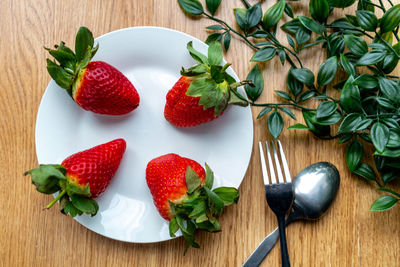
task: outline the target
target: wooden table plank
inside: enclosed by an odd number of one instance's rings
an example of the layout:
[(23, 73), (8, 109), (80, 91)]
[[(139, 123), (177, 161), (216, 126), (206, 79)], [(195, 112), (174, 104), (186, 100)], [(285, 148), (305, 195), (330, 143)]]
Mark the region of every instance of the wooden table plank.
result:
[[(90, 28), (96, 36), (125, 27), (149, 25), (167, 27), (188, 33), (202, 40), (208, 35), (204, 27), (215, 23), (204, 19), (191, 19), (180, 10), (175, 0), (156, 0), (136, 1), (116, 0), (112, 1), (92, 0), (83, 1), (25, 0), (1, 0), (0, 5), (0, 63), (0, 94), (1, 108), (0, 167), (2, 171), (2, 185), (0, 189), (0, 227), (1, 231), (0, 252), (1, 266), (240, 266), (258, 244), (276, 225), (275, 219), (265, 202), (258, 155), (255, 145), (249, 168), (240, 188), (241, 198), (238, 205), (228, 208), (220, 220), (224, 231), (215, 234), (199, 233), (198, 240), (202, 247), (198, 250), (192, 249), (183, 257), (184, 242), (182, 238), (155, 244), (135, 244), (119, 242), (105, 238), (88, 230), (70, 218), (60, 215), (57, 209), (42, 211), (43, 207), (50, 201), (51, 197), (37, 194), (27, 178), (22, 176), (22, 172), (37, 165), (35, 153), (34, 132), (37, 111), (41, 97), (50, 79), (45, 68), (46, 53), (42, 47), (51, 45), (62, 39), (71, 45), (78, 27), (84, 25)], [(400, 261), (400, 208), (396, 208), (384, 213), (372, 213), (368, 211), (370, 205), (380, 194), (365, 182), (350, 174), (345, 165), (344, 156), (345, 146), (338, 146), (335, 141), (322, 141), (302, 131), (285, 131), (281, 138), (287, 152), (289, 164), (293, 174), (315, 161), (330, 161), (339, 168), (342, 180), (338, 198), (325, 217), (316, 222), (296, 222), (288, 228), (288, 244), (293, 266), (397, 266)], [(260, 101), (277, 101), (272, 90), (283, 89), (287, 66), (282, 68), (277, 59), (263, 65), (266, 87)], [(240, 77), (244, 79), (253, 65), (248, 61), (253, 51), (235, 36), (232, 41), (230, 52), (225, 56)], [(225, 0), (216, 15), (234, 25), (232, 8), (243, 6), (240, 0)], [(300, 55), (309, 68), (316, 70), (325, 56), (315, 48)], [(255, 141), (270, 139), (266, 132), (266, 120), (262, 119), (254, 121)], [(271, 253), (261, 266), (279, 266), (279, 245)], [(296, 11), (306, 3), (300, 2), (293, 5)], [(271, 5), (274, 1), (263, 1), (263, 9)], [(261, 109), (254, 108), (253, 113), (254, 119)], [(279, 39), (284, 40), (285, 36), (280, 32)]]

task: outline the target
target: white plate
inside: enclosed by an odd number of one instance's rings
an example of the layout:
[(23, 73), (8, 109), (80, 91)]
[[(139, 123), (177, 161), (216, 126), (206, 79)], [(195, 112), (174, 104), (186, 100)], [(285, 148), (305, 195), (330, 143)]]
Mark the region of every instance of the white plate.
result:
[[(122, 241), (144, 243), (161, 241), (170, 239), (167, 222), (158, 213), (152, 202), (152, 197), (145, 181), (145, 167), (151, 159), (171, 152), (194, 159), (203, 165), (206, 161), (217, 175), (215, 186), (239, 186), (245, 174), (251, 155), (253, 139), (253, 126), (250, 108), (230, 106), (221, 117), (209, 123), (190, 128), (177, 128), (168, 123), (163, 116), (166, 93), (180, 77), (181, 66), (189, 67), (195, 64), (185, 47), (188, 42), (193, 40), (193, 46), (207, 55), (207, 45), (192, 36), (173, 30), (155, 27), (134, 27), (111, 32), (96, 39), (100, 46), (94, 60), (103, 60), (119, 69), (135, 86), (140, 96), (140, 103), (138, 108), (129, 114), (122, 116), (107, 116), (85, 111), (72, 101), (65, 91), (51, 81), (48, 86), (41, 101), (36, 121), (36, 150), (39, 163), (61, 163), (64, 158), (74, 153), (117, 138), (124, 138), (127, 143), (127, 149), (120, 166), (108, 189), (97, 199), (100, 208), (98, 214), (93, 217), (83, 215), (75, 219), (89, 229), (104, 236)], [(236, 74), (229, 68), (228, 73), (238, 80)]]

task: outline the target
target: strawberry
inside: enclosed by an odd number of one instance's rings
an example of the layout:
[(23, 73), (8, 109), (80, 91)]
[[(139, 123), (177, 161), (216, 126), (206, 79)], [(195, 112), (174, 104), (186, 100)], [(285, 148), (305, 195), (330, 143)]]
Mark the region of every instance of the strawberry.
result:
[(46, 208), (53, 206), (59, 199), (61, 211), (65, 214), (69, 214), (73, 217), (85, 213), (90, 214), (93, 216), (98, 212), (98, 204), (93, 199), (98, 197), (106, 189), (117, 170), (126, 148), (126, 143), (124, 139), (116, 139), (107, 143), (96, 146), (87, 150), (76, 153), (68, 157), (59, 165), (40, 165), (38, 168), (27, 171), (25, 175), (30, 174), (34, 185), (39, 192), (47, 194), (52, 194), (59, 191), (58, 195)]
[(208, 49), (208, 57), (193, 49), (192, 42), (188, 42), (187, 48), (190, 54), (199, 64), (187, 69), (182, 68), (181, 77), (171, 89), (167, 93), (164, 111), (164, 116), (172, 125), (180, 127), (189, 127), (205, 123), (213, 120), (221, 116), (229, 104), (234, 104), (244, 106), (248, 106), (248, 101), (237, 92), (237, 87), (246, 84), (253, 85), (248, 81), (237, 82), (226, 71), (230, 64), (220, 65), (222, 61), (222, 48), (220, 42), (213, 42)]
[(212, 232), (220, 231), (221, 228), (217, 218), (222, 212), (224, 207), (237, 202), (239, 197), (237, 189), (229, 187), (220, 187), (212, 190), (214, 177), (213, 173), (206, 163), (205, 170), (200, 164), (193, 160), (171, 153), (156, 158), (152, 160), (147, 164), (146, 173), (146, 180), (151, 193), (153, 197), (153, 202), (161, 216), (166, 220), (170, 221), (169, 228), (171, 237), (175, 237), (175, 233), (180, 229), (187, 242), (186, 251), (189, 246), (200, 247), (194, 240), (194, 234), (196, 229)]
[(81, 27), (78, 31), (75, 42), (75, 53), (62, 42), (55, 46), (55, 50), (46, 48), (59, 64), (47, 59), (47, 69), (50, 75), (60, 87), (64, 88), (78, 105), (84, 109), (95, 113), (113, 115), (120, 115), (128, 113), (135, 109), (139, 104), (140, 98), (134, 86), (119, 70), (105, 62), (101, 61), (90, 61), (98, 49), (98, 45), (94, 46), (94, 41), (92, 33), (86, 27)]

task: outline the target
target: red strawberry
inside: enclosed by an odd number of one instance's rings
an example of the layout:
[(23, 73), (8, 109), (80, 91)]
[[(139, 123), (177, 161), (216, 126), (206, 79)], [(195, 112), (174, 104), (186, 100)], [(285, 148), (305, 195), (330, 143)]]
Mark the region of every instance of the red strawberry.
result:
[(95, 113), (113, 115), (120, 115), (128, 113), (136, 108), (139, 104), (140, 98), (135, 88), (129, 80), (117, 69), (105, 62), (101, 61), (90, 61), (97, 51), (98, 45), (94, 47), (94, 40), (91, 32), (86, 27), (81, 27), (77, 34), (75, 44), (75, 53), (61, 42), (59, 46), (55, 46), (56, 50), (47, 49), (52, 56), (58, 61), (59, 65), (57, 63), (47, 59), (47, 70), (51, 76), (59, 86), (67, 90), (76, 103), (84, 109)]
[(193, 48), (190, 41), (187, 46), (192, 57), (200, 63), (186, 70), (183, 68), (181, 72), (182, 76), (172, 88), (168, 92), (166, 98), (166, 104), (164, 110), (164, 115), (167, 121), (176, 126), (181, 127), (189, 127), (205, 123), (215, 119), (220, 116), (229, 104), (233, 104), (245, 106), (249, 103), (237, 91), (237, 87), (246, 84), (253, 85), (248, 81), (236, 82), (234, 78), (225, 72), (229, 65), (220, 66), (222, 59), (222, 49), (219, 42), (215, 42), (210, 45), (208, 51), (208, 58)]
[(46, 207), (49, 208), (60, 199), (61, 212), (69, 214), (73, 217), (77, 214), (87, 213), (93, 216), (97, 213), (98, 205), (93, 199), (99, 196), (106, 189), (117, 170), (126, 148), (126, 143), (124, 139), (115, 139), (114, 141), (99, 145), (84, 151), (76, 153), (68, 157), (59, 165), (41, 165), (37, 168), (26, 172), (25, 175), (30, 174), (32, 178), (32, 182), (40, 193), (51, 194), (60, 191), (59, 195)]
[(206, 171), (196, 162), (190, 159), (174, 154), (166, 154), (150, 161), (147, 166), (146, 171), (146, 180), (151, 193), (153, 197), (153, 201), (157, 209), (162, 217), (170, 222), (170, 234), (173, 238), (176, 232), (180, 229), (187, 242), (187, 246), (200, 247), (194, 240), (194, 234), (196, 229), (201, 229), (211, 232), (220, 231), (220, 226), (216, 218), (222, 213), (224, 207), (237, 202), (239, 197), (238, 191), (234, 188), (222, 187), (211, 190), (214, 178), (213, 173), (206, 163)]

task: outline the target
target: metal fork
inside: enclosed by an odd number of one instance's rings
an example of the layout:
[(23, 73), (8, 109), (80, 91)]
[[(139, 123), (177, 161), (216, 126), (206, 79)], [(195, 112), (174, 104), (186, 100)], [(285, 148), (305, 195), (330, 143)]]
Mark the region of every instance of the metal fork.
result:
[[(268, 144), (268, 142), (265, 143), (266, 147), (270, 173), (271, 183), (270, 183), (265, 160), (262, 142), (259, 142), (260, 157), (267, 202), (272, 211), (274, 212), (277, 218), (279, 230), (282, 266), (289, 267), (290, 263), (287, 247), (285, 227), (285, 217), (293, 202), (294, 196), (291, 180), (291, 176), (289, 170), (285, 155), (282, 148), (281, 141), (277, 141), (283, 168), (286, 180), (285, 182), (274, 141), (271, 142), (272, 148), (278, 179), (276, 179), (275, 170)], [(246, 263), (243, 266), (253, 266), (250, 263), (246, 265)]]

